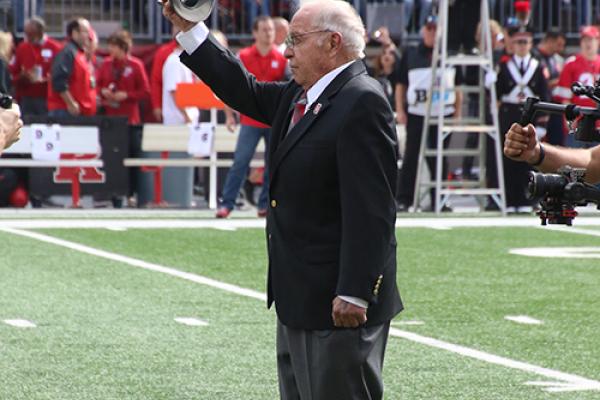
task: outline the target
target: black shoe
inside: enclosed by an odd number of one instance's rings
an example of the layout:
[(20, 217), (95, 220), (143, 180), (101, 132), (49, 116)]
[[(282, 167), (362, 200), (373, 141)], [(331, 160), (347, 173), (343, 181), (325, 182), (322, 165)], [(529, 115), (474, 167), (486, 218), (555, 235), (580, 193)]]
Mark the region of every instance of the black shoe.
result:
[(500, 211), (500, 207), (495, 203), (497, 202), (492, 201), (488, 203), (487, 203), (484, 209), (486, 211)]
[[(450, 206), (446, 205), (444, 205), (441, 210), (441, 212), (452, 212), (453, 210)], [(431, 212), (436, 212), (435, 206), (433, 205), (429, 207), (428, 211)]]

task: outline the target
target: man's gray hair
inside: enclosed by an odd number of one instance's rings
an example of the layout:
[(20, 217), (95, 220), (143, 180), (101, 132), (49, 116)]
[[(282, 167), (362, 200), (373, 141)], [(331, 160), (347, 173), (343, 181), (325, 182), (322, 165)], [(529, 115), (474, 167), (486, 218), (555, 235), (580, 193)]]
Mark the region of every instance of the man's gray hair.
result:
[(343, 45), (350, 55), (356, 58), (360, 58), (364, 56), (365, 42), (365, 29), (362, 20), (354, 8), (348, 3), (342, 0), (316, 0), (324, 6), (315, 19), (313, 23), (314, 28), (333, 31), (341, 33)]

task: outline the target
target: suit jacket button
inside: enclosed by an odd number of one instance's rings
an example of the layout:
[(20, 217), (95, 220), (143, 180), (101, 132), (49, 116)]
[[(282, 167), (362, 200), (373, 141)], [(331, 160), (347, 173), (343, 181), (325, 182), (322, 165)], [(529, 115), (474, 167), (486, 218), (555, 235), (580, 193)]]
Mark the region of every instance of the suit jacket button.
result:
[(271, 206), (272, 208), (276, 208), (277, 206), (277, 201), (275, 200), (271, 200)]

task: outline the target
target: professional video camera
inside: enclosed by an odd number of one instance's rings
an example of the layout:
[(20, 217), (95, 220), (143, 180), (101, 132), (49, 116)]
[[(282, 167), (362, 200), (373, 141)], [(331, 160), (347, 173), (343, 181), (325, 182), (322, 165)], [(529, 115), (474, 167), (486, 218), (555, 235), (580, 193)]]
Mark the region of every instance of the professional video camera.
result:
[[(538, 213), (542, 221), (542, 225), (551, 224), (557, 224), (572, 225), (572, 220), (579, 214), (573, 209), (577, 206), (585, 206), (589, 201), (597, 204), (600, 210), (600, 189), (584, 182), (585, 170), (564, 166), (558, 170), (556, 174), (549, 174), (530, 172), (528, 189), (530, 198), (540, 198), (541, 209)], [(578, 82), (574, 83), (570, 89), (575, 95), (588, 97), (597, 103), (596, 107), (587, 107), (572, 105), (565, 105), (543, 102), (536, 98), (528, 98), (524, 104), (520, 125), (525, 126), (531, 122), (536, 112), (554, 113), (564, 115), (569, 127), (569, 134), (574, 135), (577, 140), (587, 142), (600, 142), (600, 131), (596, 128), (597, 122), (600, 118), (600, 80), (593, 86), (585, 86)]]
[(547, 174), (530, 171), (529, 178), (528, 190), (530, 198), (540, 198), (541, 209), (538, 213), (542, 221), (542, 225), (546, 225), (547, 223), (554, 224), (572, 225), (572, 220), (579, 214), (573, 209), (577, 206), (586, 206), (590, 201), (599, 204), (598, 208), (600, 209), (600, 190), (593, 186), (584, 182), (585, 170), (568, 166), (564, 166), (559, 169), (556, 174)]

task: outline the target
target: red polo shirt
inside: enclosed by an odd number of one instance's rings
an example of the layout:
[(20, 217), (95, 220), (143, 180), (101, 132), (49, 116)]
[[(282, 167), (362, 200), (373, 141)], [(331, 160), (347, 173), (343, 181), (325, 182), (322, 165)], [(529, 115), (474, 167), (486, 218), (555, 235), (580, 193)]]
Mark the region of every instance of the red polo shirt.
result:
[(129, 124), (137, 124), (141, 123), (139, 104), (140, 100), (147, 98), (150, 94), (150, 89), (148, 79), (142, 63), (138, 58), (128, 55), (126, 59), (122, 60), (117, 60), (111, 57), (106, 58), (97, 73), (98, 81), (98, 92), (101, 93), (102, 89), (107, 88), (115, 92), (119, 91), (123, 91), (127, 93), (127, 99), (119, 103), (111, 103), (101, 96), (106, 115), (113, 116), (129, 116)]
[(163, 68), (167, 59), (177, 46), (177, 42), (173, 40), (167, 43), (166, 43), (159, 47), (154, 56), (154, 61), (153, 61), (150, 80), (151, 84), (151, 103), (153, 109), (162, 108)]
[[(53, 59), (62, 49), (63, 45), (54, 39), (44, 36), (42, 43), (33, 43), (26, 40), (20, 43), (15, 50), (14, 63), (12, 67), (17, 77), (15, 83), (16, 93), (17, 97), (38, 97), (45, 98), (47, 95), (47, 80), (49, 76)], [(39, 69), (43, 81), (34, 83), (30, 82), (26, 77), (20, 75), (24, 71), (29, 71), (34, 68)]]
[[(259, 52), (255, 45), (240, 50), (239, 57), (246, 69), (256, 77), (258, 81), (267, 82), (280, 81), (284, 79), (287, 61), (274, 45), (270, 52), (263, 56)], [(240, 123), (246, 125), (263, 128), (268, 128), (269, 126), (254, 120), (244, 115), (240, 115)]]

